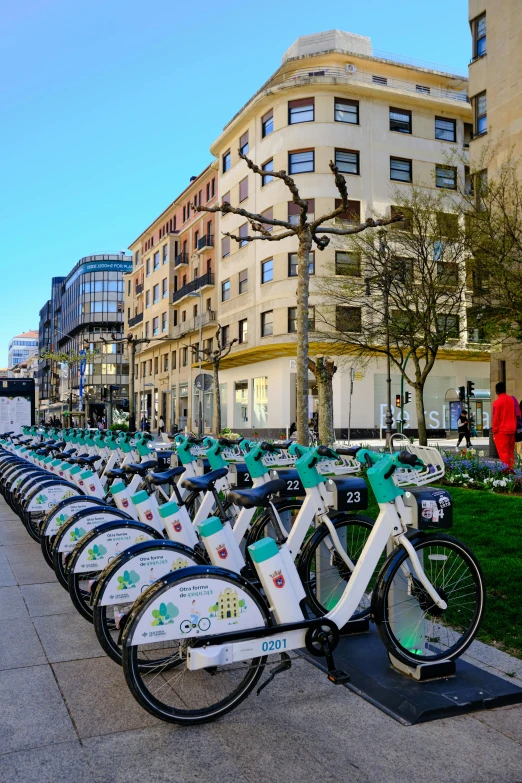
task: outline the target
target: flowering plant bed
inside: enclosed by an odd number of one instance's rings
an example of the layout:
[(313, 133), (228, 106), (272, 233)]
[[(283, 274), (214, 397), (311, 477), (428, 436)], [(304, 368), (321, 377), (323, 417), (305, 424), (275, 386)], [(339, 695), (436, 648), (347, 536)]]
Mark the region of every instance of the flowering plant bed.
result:
[(518, 459), (514, 469), (509, 468), (499, 461), (485, 457), (484, 452), (471, 449), (455, 454), (442, 451), (446, 469), (445, 476), (440, 482), (449, 486), (461, 486), (473, 489), (505, 493), (522, 493), (522, 465)]

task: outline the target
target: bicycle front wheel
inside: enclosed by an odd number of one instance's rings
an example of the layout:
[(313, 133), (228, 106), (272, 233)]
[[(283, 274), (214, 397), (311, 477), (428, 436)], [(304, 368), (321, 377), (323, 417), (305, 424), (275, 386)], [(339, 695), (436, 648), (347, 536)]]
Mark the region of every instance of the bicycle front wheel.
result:
[(481, 568), (473, 553), (467, 546), (451, 535), (433, 533), (413, 541), (413, 546), (429, 581), (447, 605), (445, 611), (437, 607), (418, 579), (407, 552), (403, 550), (392, 556), (380, 575), (374, 612), (377, 627), (384, 643), (392, 655), (406, 663), (427, 662), (457, 658), (466, 650), (475, 637), (483, 615), (485, 603), (485, 586)]

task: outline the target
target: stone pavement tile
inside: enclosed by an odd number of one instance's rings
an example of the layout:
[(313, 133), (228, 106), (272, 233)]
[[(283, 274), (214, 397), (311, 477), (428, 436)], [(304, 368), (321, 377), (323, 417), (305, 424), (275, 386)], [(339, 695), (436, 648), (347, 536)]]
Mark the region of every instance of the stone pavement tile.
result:
[(474, 713), (473, 717), (516, 741), (522, 745), (522, 705), (516, 705), (516, 706), (483, 711), (479, 713)]
[(9, 526), (9, 528), (0, 530), (0, 544), (4, 545), (9, 545), (24, 544), (33, 541), (20, 521), (16, 526)]
[(122, 668), (107, 657), (53, 664), (54, 672), (80, 738), (97, 736), (155, 725), (162, 725), (159, 721), (142, 708), (132, 696), (126, 684)]
[(11, 783), (73, 783), (96, 783), (90, 770), (79, 741), (51, 745), (34, 749), (15, 752), (0, 756), (0, 781), (5, 781)]
[(11, 563), (11, 568), (19, 585), (47, 583), (50, 582), (58, 582), (54, 572), (44, 560), (42, 556), (40, 558), (30, 561)]
[(57, 582), (53, 583), (48, 583), (24, 585), (20, 588), (21, 592), (29, 611), (30, 616), (35, 617), (59, 614), (77, 614), (77, 611), (71, 600), (68, 592)]
[[(332, 696), (325, 696), (322, 692), (312, 703), (297, 706), (287, 703), (283, 727), (301, 737), (306, 736), (306, 746), (313, 755), (321, 754), (326, 768), (338, 776), (346, 763), (346, 757), (371, 781), (385, 781), (389, 783), (419, 783), (419, 763), (425, 767), (426, 759), (437, 759), (436, 783), (515, 783), (521, 779), (522, 763), (522, 746), (481, 723), (471, 716), (464, 716), (405, 727), (344, 688), (331, 686)], [(312, 724), (315, 731), (305, 734)], [(375, 738), (370, 744), (368, 738)]]
[(14, 575), (9, 565), (7, 564), (0, 564), (0, 587), (15, 586), (17, 583)]
[(22, 544), (18, 544), (4, 545), (3, 549), (8, 560), (11, 565), (17, 563), (29, 561), (32, 562), (43, 559), (43, 557), (40, 545), (36, 542), (29, 538), (28, 540)]
[(3, 620), (1, 625), (0, 642), (0, 670), (10, 669), (44, 664), (47, 662), (45, 654), (34, 628), (31, 618), (26, 616)]
[[(241, 758), (251, 752), (249, 738), (243, 734), (241, 756), (237, 757), (231, 755), (215, 735), (214, 724), (184, 728), (172, 725), (164, 724), (160, 726), (125, 732), (84, 740), (83, 745), (97, 783), (128, 783), (137, 779), (149, 783), (257, 783), (241, 773), (240, 766)], [(277, 780), (291, 783), (284, 773), (277, 776)], [(265, 758), (271, 749), (264, 748)]]
[(478, 665), (480, 668), (491, 667), (505, 673), (514, 674), (522, 680), (522, 660), (514, 657), (494, 647), (475, 640), (470, 646), (463, 657), (467, 661), (474, 665)]
[(28, 668), (7, 670), (0, 673), (0, 754), (12, 751), (26, 750), (57, 742), (76, 740), (76, 735), (51, 669), (47, 665)]
[(7, 564), (8, 562), (3, 546), (0, 546), (0, 565)]
[(0, 620), (18, 617), (23, 617), (27, 616), (27, 611), (23, 597), (19, 587), (18, 586), (0, 587)]
[(65, 614), (37, 617), (32, 619), (50, 663), (106, 656), (96, 637), (92, 624), (76, 613), (70, 614)]

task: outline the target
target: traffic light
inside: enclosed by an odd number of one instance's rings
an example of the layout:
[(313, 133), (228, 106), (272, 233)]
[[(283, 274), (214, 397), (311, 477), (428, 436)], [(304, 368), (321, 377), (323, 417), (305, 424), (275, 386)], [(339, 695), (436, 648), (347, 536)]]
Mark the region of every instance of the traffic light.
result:
[(464, 402), (465, 400), (465, 396), (466, 390), (464, 386), (460, 386), (459, 388), (458, 386), (458, 391), (459, 401)]
[(401, 399), (401, 395), (399, 394), (396, 395), (395, 404), (397, 408), (401, 408), (402, 406)]
[(406, 391), (405, 394), (404, 404), (410, 403), (412, 398), (411, 393), (412, 392)]
[(468, 380), (467, 383), (467, 398), (474, 397), (474, 386), (475, 386), (474, 382)]

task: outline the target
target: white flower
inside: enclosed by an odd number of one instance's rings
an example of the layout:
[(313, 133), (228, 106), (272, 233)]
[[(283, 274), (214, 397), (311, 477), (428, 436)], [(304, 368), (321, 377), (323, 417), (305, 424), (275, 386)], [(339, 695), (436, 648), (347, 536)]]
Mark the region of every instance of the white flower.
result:
[(472, 478), (470, 478), (469, 481), (469, 483), (474, 483), (474, 479)]
[(454, 483), (455, 479), (454, 475), (453, 477), (452, 475), (449, 480), (450, 480), (451, 483)]
[(478, 456), (481, 457), (485, 456), (485, 452), (483, 450), (479, 450), (481, 451), (478, 451)]

